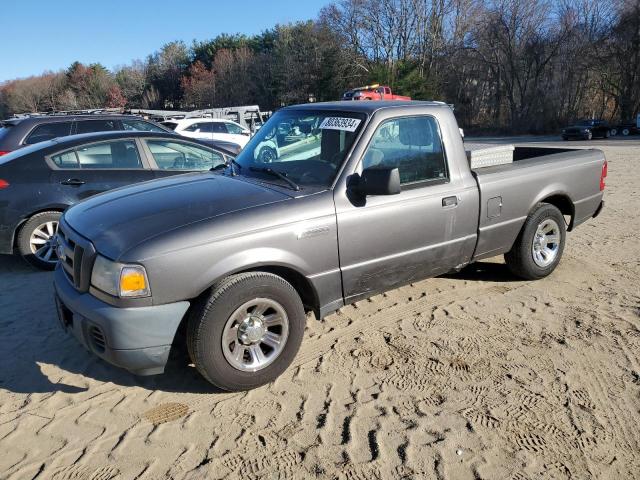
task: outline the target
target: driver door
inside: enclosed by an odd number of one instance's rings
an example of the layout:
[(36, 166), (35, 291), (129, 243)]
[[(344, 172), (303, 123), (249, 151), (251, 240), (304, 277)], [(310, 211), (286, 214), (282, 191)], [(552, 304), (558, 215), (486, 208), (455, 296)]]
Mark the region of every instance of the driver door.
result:
[(394, 195), (374, 195), (363, 198), (357, 196), (337, 197), (336, 202), (340, 258), (345, 302), (349, 303), (401, 285), (446, 272), (464, 261), (473, 248), (477, 215), (473, 202), (467, 201), (465, 189), (450, 174), (437, 123), (433, 116), (424, 115), (389, 119), (379, 125), (359, 165), (358, 169), (383, 167), (400, 169), (401, 193)]

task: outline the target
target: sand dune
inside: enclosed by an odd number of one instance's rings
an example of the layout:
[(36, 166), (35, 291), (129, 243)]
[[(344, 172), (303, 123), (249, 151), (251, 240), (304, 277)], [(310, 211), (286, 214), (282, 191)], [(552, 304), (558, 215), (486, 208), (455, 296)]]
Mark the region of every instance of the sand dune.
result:
[(175, 362), (164, 376), (138, 378), (106, 364), (86, 352), (58, 329), (52, 302), (51, 274), (32, 271), (18, 259), (0, 258), (0, 479), (73, 479), (336, 478), (353, 480), (383, 478), (447, 479), (640, 479), (640, 207), (640, 159), (635, 147), (604, 148), (610, 163), (604, 214), (570, 234), (562, 264), (550, 278), (528, 283), (511, 277), (499, 258), (476, 264), (458, 274), (416, 283), (347, 307), (319, 323), (310, 317), (303, 347), (293, 366), (272, 385), (241, 394), (218, 393), (189, 368)]

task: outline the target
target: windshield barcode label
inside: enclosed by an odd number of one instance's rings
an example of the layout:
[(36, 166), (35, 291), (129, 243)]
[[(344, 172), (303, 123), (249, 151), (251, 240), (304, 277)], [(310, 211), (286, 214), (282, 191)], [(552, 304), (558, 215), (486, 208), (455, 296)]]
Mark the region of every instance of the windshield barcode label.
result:
[(326, 117), (320, 126), (320, 129), (324, 129), (339, 130), (353, 132), (357, 129), (361, 121), (360, 119), (340, 117)]

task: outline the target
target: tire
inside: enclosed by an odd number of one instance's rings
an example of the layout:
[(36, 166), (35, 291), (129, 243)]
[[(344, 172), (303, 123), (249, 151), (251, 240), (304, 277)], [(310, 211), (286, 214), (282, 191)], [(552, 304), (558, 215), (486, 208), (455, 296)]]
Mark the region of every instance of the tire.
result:
[(276, 150), (271, 147), (266, 146), (261, 149), (259, 153), (258, 158), (262, 163), (271, 163), (277, 159), (277, 154)]
[[(557, 266), (561, 259), (566, 239), (566, 229), (564, 217), (557, 207), (541, 202), (527, 218), (511, 250), (504, 255), (507, 266), (513, 274), (527, 280), (533, 280), (545, 277), (552, 273)], [(544, 256), (540, 248), (536, 251), (536, 245), (540, 245), (537, 235), (540, 227), (546, 228), (550, 226), (556, 229), (555, 236), (553, 230), (545, 235), (542, 243), (546, 242), (545, 251), (549, 250), (546, 262), (542, 260)], [(554, 243), (548, 241), (557, 235), (558, 240)]]
[(592, 132), (588, 132), (585, 136), (585, 140), (592, 140), (593, 136), (593, 133)]
[[(306, 320), (306, 316), (302, 302), (296, 290), (280, 276), (264, 272), (249, 272), (230, 276), (215, 285), (208, 296), (202, 297), (189, 314), (187, 329), (187, 345), (190, 357), (203, 377), (218, 388), (228, 391), (239, 391), (251, 389), (271, 382), (284, 372), (293, 360), (299, 349), (303, 336)], [(278, 337), (282, 343), (269, 352), (268, 338)], [(253, 302), (259, 306), (269, 305), (261, 314), (256, 314), (258, 307), (252, 308)], [(266, 319), (273, 323), (281, 320), (280, 324), (264, 327), (261, 322)], [(257, 351), (261, 351), (265, 361), (261, 365)], [(262, 333), (262, 339), (257, 339)]]
[(621, 132), (623, 136), (628, 136), (630, 134), (630, 130), (627, 128), (623, 128)]
[(616, 128), (612, 128), (609, 132), (610, 132), (610, 136), (616, 136), (618, 134), (618, 130)]
[(43, 270), (53, 270), (58, 260), (55, 250), (51, 244), (51, 240), (57, 229), (61, 213), (56, 211), (46, 211), (36, 214), (27, 220), (20, 229), (17, 240), (17, 247), (20, 254), (27, 262), (36, 267)]
[(606, 130), (604, 136), (605, 139), (608, 139), (610, 136), (610, 131), (608, 130)]

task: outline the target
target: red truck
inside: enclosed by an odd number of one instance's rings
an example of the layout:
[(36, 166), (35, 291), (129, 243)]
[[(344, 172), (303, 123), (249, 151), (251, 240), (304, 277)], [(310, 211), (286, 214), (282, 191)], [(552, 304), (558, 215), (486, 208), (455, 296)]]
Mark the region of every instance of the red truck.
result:
[(342, 99), (345, 100), (411, 100), (410, 97), (393, 94), (390, 87), (376, 84), (355, 88), (344, 93)]

